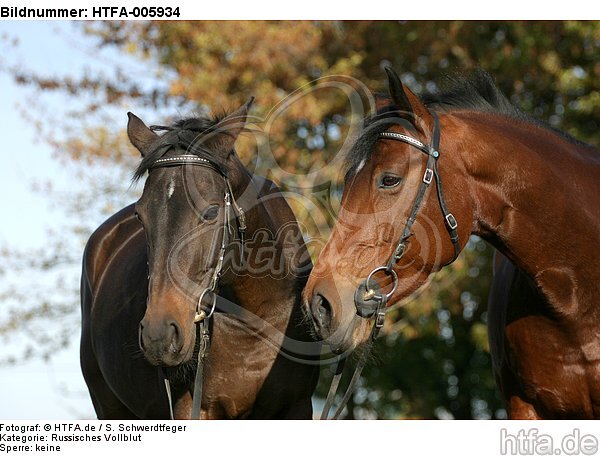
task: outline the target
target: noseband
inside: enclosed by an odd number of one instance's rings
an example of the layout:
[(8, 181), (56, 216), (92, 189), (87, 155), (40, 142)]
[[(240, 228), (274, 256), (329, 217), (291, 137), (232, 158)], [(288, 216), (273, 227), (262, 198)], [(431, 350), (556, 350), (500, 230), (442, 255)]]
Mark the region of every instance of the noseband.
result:
[[(201, 293), (196, 306), (194, 323), (199, 325), (198, 330), (200, 341), (192, 407), (192, 419), (200, 419), (202, 396), (203, 374), (203, 365), (210, 346), (210, 320), (214, 313), (216, 307), (217, 295), (216, 291), (223, 267), (226, 248), (229, 244), (232, 230), (231, 219), (232, 206), (237, 216), (238, 224), (238, 231), (241, 245), (240, 256), (240, 265), (244, 262), (246, 220), (244, 211), (236, 202), (229, 179), (225, 173), (214, 163), (196, 155), (186, 154), (178, 156), (158, 159), (151, 165), (150, 170), (157, 168), (189, 165), (200, 166), (213, 170), (223, 177), (225, 185), (223, 204), (224, 209), (222, 237), (215, 268), (208, 286)], [(164, 378), (169, 403), (171, 419), (173, 419), (173, 407), (169, 380)], [(213, 295), (209, 307), (203, 309), (203, 300), (208, 295)]]
[[(399, 141), (406, 143), (427, 155), (426, 169), (418, 189), (417, 193), (401, 236), (391, 256), (386, 264), (373, 269), (355, 291), (354, 300), (358, 315), (366, 319), (376, 315), (369, 339), (370, 346), (366, 348), (358, 362), (348, 387), (332, 419), (338, 419), (355, 389), (370, 352), (370, 348), (384, 324), (386, 303), (397, 289), (399, 279), (394, 267), (404, 255), (409, 239), (412, 235), (411, 229), (414, 224), (427, 190), (435, 179), (439, 205), (452, 243), (454, 247), (454, 256), (448, 264), (454, 261), (460, 253), (460, 247), (457, 229), (458, 225), (456, 219), (448, 209), (443, 194), (441, 178), (438, 169), (440, 133), (439, 120), (436, 113), (431, 112), (434, 122), (430, 145), (426, 145), (415, 138), (400, 133), (387, 131), (379, 134), (378, 139)], [(343, 372), (344, 358), (338, 362), (322, 414), (320, 419), (327, 419)], [(392, 277), (392, 289), (387, 293), (382, 292), (377, 283), (372, 283), (373, 276), (380, 272)]]

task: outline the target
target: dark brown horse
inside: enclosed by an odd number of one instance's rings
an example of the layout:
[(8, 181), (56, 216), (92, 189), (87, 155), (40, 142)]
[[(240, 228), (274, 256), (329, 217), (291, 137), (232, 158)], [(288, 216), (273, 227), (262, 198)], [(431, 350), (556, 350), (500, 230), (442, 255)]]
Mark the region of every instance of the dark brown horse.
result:
[[(98, 418), (129, 419), (167, 418), (171, 415), (163, 378), (170, 379), (175, 418), (190, 418), (199, 341), (195, 321), (201, 294), (210, 288), (211, 279), (218, 280), (219, 295), (212, 321), (212, 341), (204, 369), (201, 418), (312, 418), (311, 396), (318, 377), (318, 369), (310, 359), (320, 351), (302, 321), (300, 294), (312, 266), (293, 213), (274, 183), (252, 174), (243, 166), (232, 147), (244, 126), (250, 102), (224, 119), (195, 118), (179, 121), (159, 136), (135, 116), (129, 113), (128, 136), (143, 158), (135, 176), (139, 177), (150, 171), (140, 200), (112, 216), (92, 234), (84, 254), (81, 290), (82, 310), (81, 365)], [(240, 243), (243, 223), (246, 240)]]
[(600, 257), (595, 249), (600, 243), (600, 151), (527, 116), (510, 103), (485, 72), (477, 72), (471, 79), (460, 79), (446, 92), (419, 98), (401, 83), (396, 74), (388, 68), (390, 98), (378, 100), (378, 114), (370, 120), (348, 157), (349, 170), (337, 223), (315, 266), (305, 290), (305, 304), (318, 334), (342, 352), (366, 342), (379, 306), (392, 305), (422, 286), (430, 275), (452, 261), (472, 234), (477, 234), (497, 248), (517, 266), (502, 265), (495, 286), (496, 299), (491, 301), (489, 329), (496, 372), (511, 418), (587, 418), (600, 417)]

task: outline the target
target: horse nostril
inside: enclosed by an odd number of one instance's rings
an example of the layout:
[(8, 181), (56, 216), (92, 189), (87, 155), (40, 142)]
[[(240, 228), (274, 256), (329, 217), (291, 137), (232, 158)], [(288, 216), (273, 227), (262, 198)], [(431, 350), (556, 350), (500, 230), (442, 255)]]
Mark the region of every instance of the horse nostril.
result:
[(326, 318), (327, 318), (328, 313), (327, 306), (325, 306), (322, 302), (320, 306), (319, 304), (318, 310), (319, 318), (322, 320)]
[(138, 337), (138, 342), (140, 347), (142, 351), (145, 351), (144, 341), (143, 334), (144, 325), (141, 323), (139, 324)]
[(179, 326), (174, 322), (170, 322), (171, 339), (171, 343), (169, 348), (172, 353), (177, 353), (182, 349), (183, 343), (183, 339), (181, 336), (181, 331)]
[(332, 316), (332, 310), (331, 305), (327, 299), (323, 296), (319, 294), (315, 294), (312, 299), (311, 304), (311, 310), (316, 323), (323, 330), (327, 331), (330, 327)]

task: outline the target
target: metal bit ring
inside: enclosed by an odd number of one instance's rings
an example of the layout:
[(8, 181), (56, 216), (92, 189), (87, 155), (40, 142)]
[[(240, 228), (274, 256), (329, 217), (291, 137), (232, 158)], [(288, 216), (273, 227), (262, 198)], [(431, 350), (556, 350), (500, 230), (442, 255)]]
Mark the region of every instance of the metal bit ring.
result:
[(366, 284), (365, 286), (366, 290), (366, 294), (372, 294), (372, 298), (380, 300), (382, 299), (382, 295), (375, 295), (375, 291), (370, 288), (369, 284), (372, 278), (376, 273), (380, 271), (384, 271), (387, 275), (391, 275), (393, 280), (393, 286), (391, 291), (384, 295), (387, 302), (397, 289), (398, 285), (398, 275), (393, 269), (389, 269), (385, 266), (381, 266), (372, 270), (368, 276), (366, 280)]

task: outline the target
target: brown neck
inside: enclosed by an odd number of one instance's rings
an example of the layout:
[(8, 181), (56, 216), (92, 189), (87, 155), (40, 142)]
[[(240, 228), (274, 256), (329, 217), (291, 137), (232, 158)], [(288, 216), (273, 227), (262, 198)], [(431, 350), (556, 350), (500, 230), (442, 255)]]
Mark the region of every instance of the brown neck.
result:
[(235, 259), (236, 266), (228, 268), (228, 272), (222, 277), (222, 286), (230, 300), (284, 334), (291, 318), (301, 318), (301, 313), (299, 297), (309, 271), (303, 271), (304, 278), (295, 275), (294, 261), (306, 251), (302, 237), (292, 213), (280, 192), (270, 182), (261, 178), (253, 177), (244, 169), (234, 189), (236, 200), (246, 213), (247, 227), (244, 265), (239, 265), (239, 255)]
[(546, 128), (498, 116), (481, 114), (465, 114), (461, 116), (473, 134), (467, 134), (468, 142), (461, 150), (466, 171), (470, 176), (470, 193), (473, 197), (474, 217), (472, 232), (489, 241), (529, 275), (551, 304), (567, 314), (584, 312), (592, 302), (591, 297), (600, 291), (598, 278), (594, 276), (600, 269), (600, 258), (593, 247), (600, 244), (600, 220), (596, 199), (600, 192), (600, 153), (592, 148), (576, 144)]

